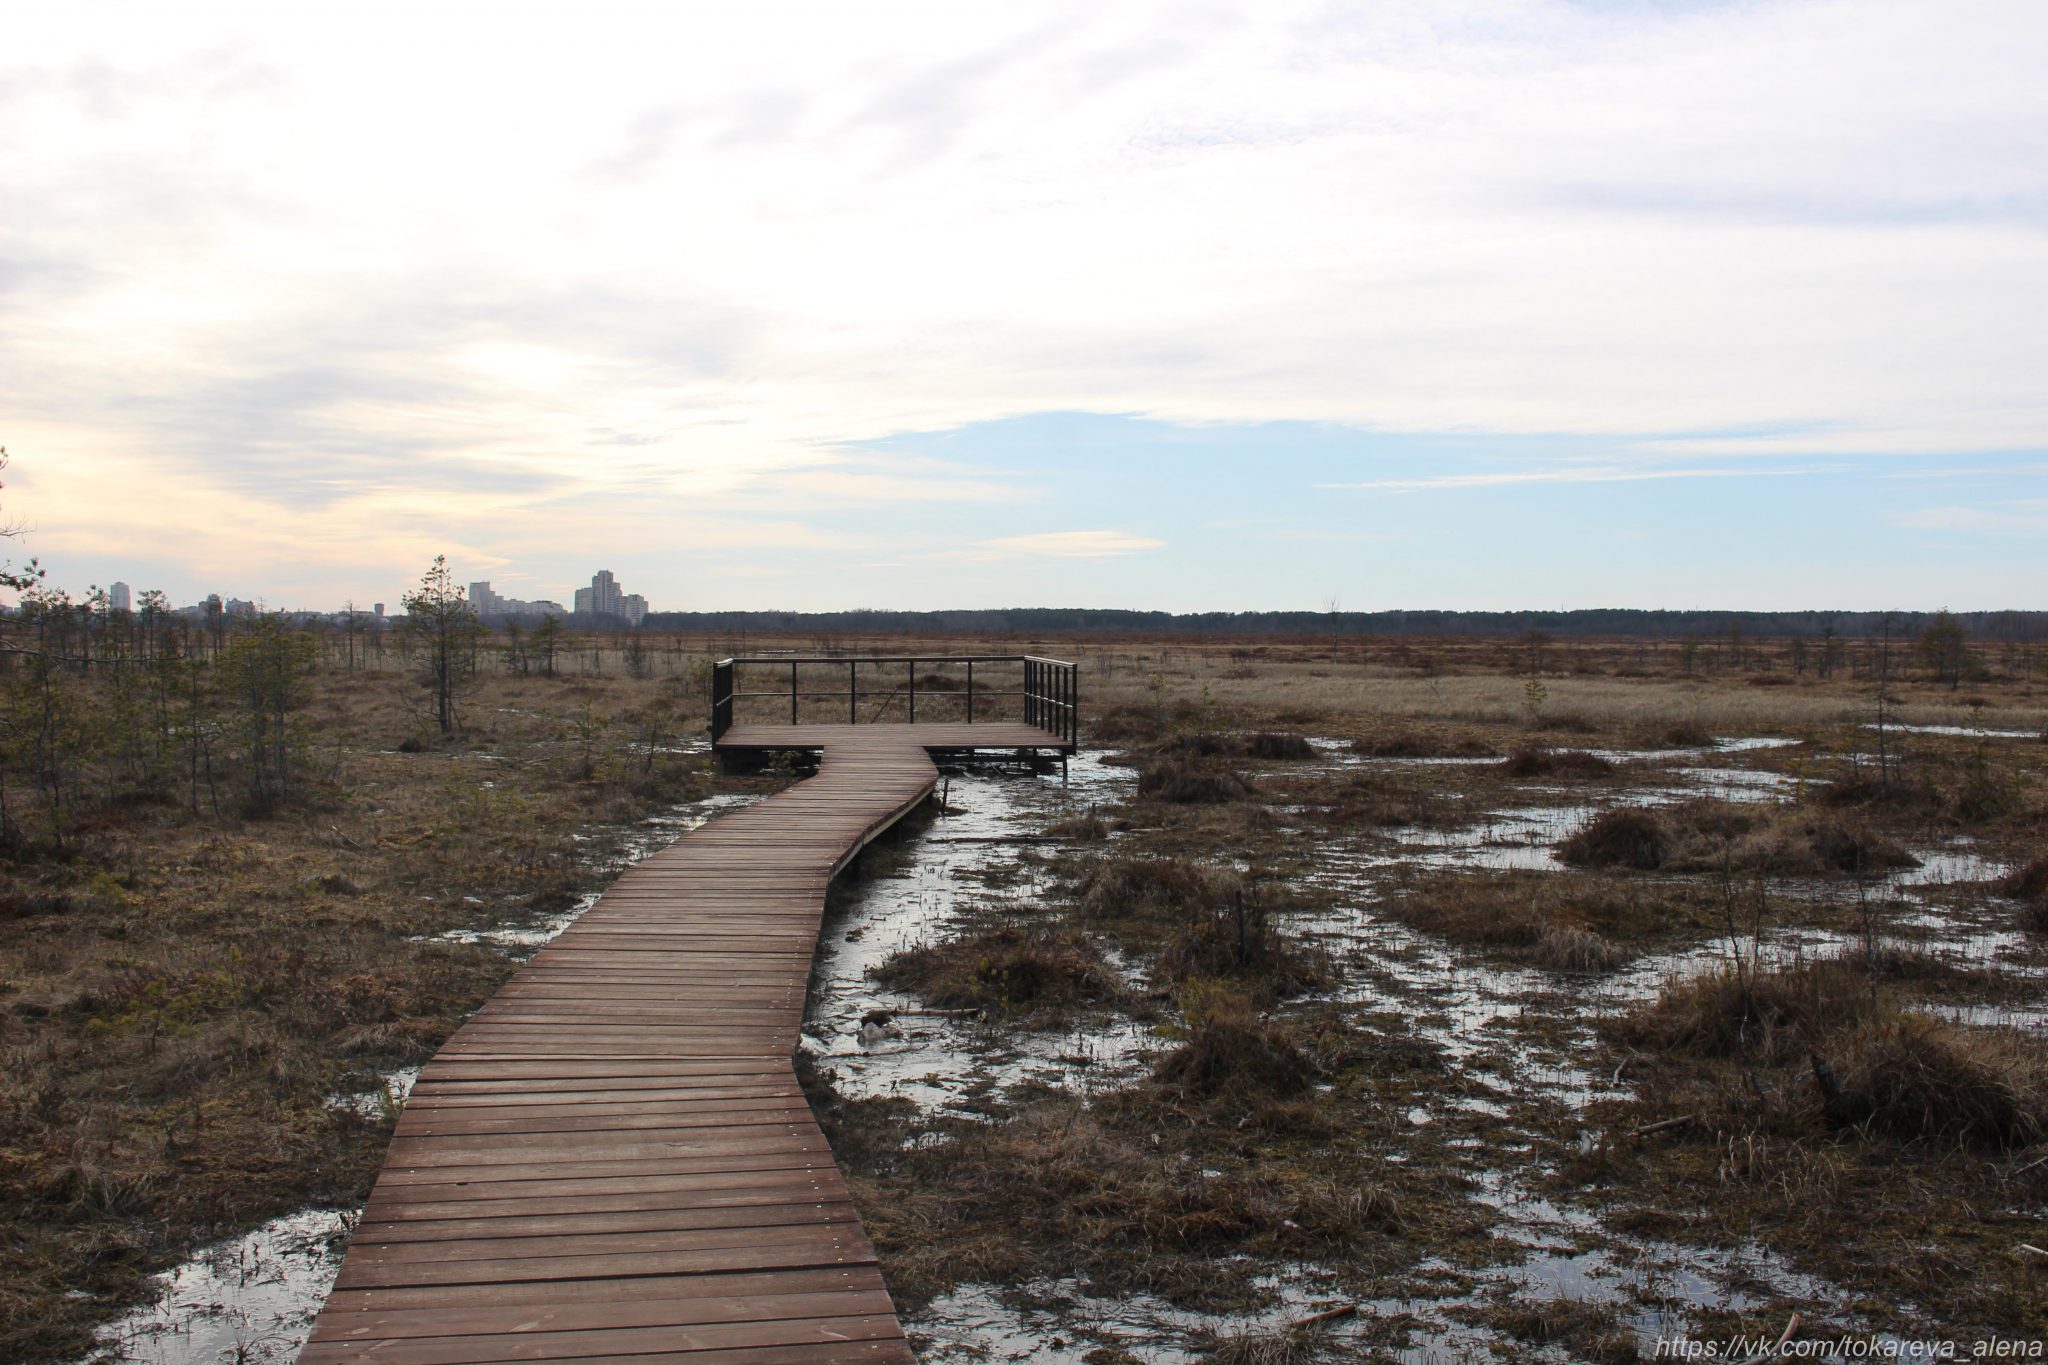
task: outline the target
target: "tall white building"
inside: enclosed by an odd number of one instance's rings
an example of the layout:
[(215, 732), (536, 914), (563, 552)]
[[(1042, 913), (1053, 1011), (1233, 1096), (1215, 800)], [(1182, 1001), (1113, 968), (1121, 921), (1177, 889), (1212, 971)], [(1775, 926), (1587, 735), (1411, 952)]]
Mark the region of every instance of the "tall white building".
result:
[(593, 577), (590, 587), (576, 589), (574, 599), (577, 614), (609, 615), (623, 618), (631, 625), (638, 626), (647, 614), (647, 604), (643, 595), (623, 593), (611, 570), (599, 570)]
[(130, 585), (121, 581), (115, 581), (107, 588), (108, 605), (111, 610), (125, 612), (132, 610), (132, 598)]

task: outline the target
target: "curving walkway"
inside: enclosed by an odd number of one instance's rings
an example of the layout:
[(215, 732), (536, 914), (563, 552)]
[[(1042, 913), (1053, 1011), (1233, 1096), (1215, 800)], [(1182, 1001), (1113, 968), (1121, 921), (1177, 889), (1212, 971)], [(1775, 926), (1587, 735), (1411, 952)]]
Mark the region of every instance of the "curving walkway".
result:
[(747, 1362), (751, 1365), (914, 1361), (841, 1177), (792, 1069), (827, 883), (862, 847), (931, 794), (937, 774), (912, 726), (824, 727), (819, 774), (765, 800), (723, 815), (625, 873), (586, 914), (537, 955), (449, 1040), (419, 1077), (332, 1293), (299, 1360), (307, 1365), (364, 1360), (413, 1365), (524, 1361)]

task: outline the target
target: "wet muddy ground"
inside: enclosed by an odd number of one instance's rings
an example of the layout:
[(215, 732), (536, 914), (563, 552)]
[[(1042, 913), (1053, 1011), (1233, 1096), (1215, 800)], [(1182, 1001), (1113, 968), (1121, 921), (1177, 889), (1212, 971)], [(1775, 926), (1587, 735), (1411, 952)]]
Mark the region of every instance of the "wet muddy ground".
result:
[[(1094, 752), (1060, 772), (982, 767), (948, 774), (944, 807), (870, 852), (833, 890), (803, 1043), (820, 1085), (845, 1101), (891, 1101), (901, 1143), (957, 1142), (955, 1124), (997, 1121), (1051, 1095), (1087, 1106), (1141, 1084), (1182, 1026), (1174, 994), (1150, 980), (1144, 956), (1106, 948), (1105, 961), (1147, 1008), (1074, 1008), (1051, 1023), (931, 1007), (913, 992), (883, 987), (876, 974), (900, 954), (999, 924), (1028, 922), (1071, 900), (1073, 867), (1090, 858), (1195, 848), (1257, 882), (1291, 889), (1274, 927), (1335, 966), (1329, 983), (1275, 1007), (1282, 1016), (1331, 1011), (1367, 1031), (1412, 1039), (1442, 1064), (1397, 1110), (1328, 1140), (1456, 1188), (1483, 1236), (1367, 1271), (1314, 1258), (1219, 1257), (1245, 1289), (1225, 1308), (1130, 1290), (1106, 1293), (1080, 1274), (997, 1283), (965, 1279), (906, 1307), (903, 1316), (926, 1361), (1186, 1361), (1228, 1357), (1233, 1339), (1265, 1335), (1335, 1305), (1357, 1306), (1302, 1350), (1406, 1360), (1630, 1358), (1662, 1338), (1790, 1313), (1880, 1335), (1939, 1306), (1896, 1302), (1876, 1316), (1864, 1287), (1838, 1284), (1759, 1246), (1682, 1240), (1626, 1226), (1558, 1171), (1605, 1140), (1588, 1110), (1629, 1097), (1633, 1079), (1600, 1045), (1601, 1022), (1655, 997), (1669, 979), (1725, 963), (1731, 944), (1712, 933), (1677, 933), (1600, 972), (1546, 970), (1415, 928), (1387, 910), (1426, 877), (1577, 876), (1557, 859), (1558, 845), (1604, 809), (1669, 807), (1703, 797), (1765, 806), (1800, 801), (1816, 778), (1791, 739), (1733, 737), (1688, 750), (1595, 750), (1616, 772), (1604, 780), (1500, 783), (1498, 758), (1370, 758), (1323, 738), (1304, 761), (1279, 766), (1241, 839), (1137, 801), (1135, 771)], [(2038, 1034), (2048, 1025), (2047, 955), (1991, 890), (2014, 856), (1950, 829), (1912, 844), (1913, 864), (1861, 879), (1772, 877), (1770, 922), (1752, 951), (1771, 962), (1810, 959), (1859, 941), (1854, 915), (1867, 913), (1889, 943), (1916, 944), (1999, 983), (1996, 990), (1926, 1003), (1953, 1018)], [(100, 1359), (183, 1363), (290, 1359), (337, 1266), (354, 1211), (306, 1210), (205, 1252), (164, 1279), (161, 1301), (106, 1330)], [(1391, 774), (1453, 803), (1461, 818), (1431, 825), (1347, 830), (1313, 817), (1319, 787)], [(461, 933), (521, 958), (573, 920), (581, 907), (543, 921), (487, 921)], [(715, 814), (730, 798), (711, 798), (652, 821), (622, 857), (640, 856)], [(1094, 811), (1111, 817), (1107, 837), (1067, 841), (1050, 833)], [(336, 1104), (394, 1106), (411, 1080), (404, 1074)]]
[[(1368, 1278), (1308, 1259), (1259, 1265), (1255, 1308), (1206, 1313), (1148, 1295), (1094, 1293), (1083, 1279), (959, 1284), (904, 1313), (928, 1360), (1199, 1360), (1242, 1333), (1271, 1332), (1334, 1304), (1357, 1304), (1357, 1316), (1335, 1323), (1318, 1348), (1402, 1360), (1629, 1358), (1664, 1338), (1788, 1312), (1897, 1342), (1896, 1323), (1938, 1308), (1900, 1301), (1873, 1318), (1865, 1289), (1833, 1283), (1756, 1244), (1706, 1245), (1619, 1229), (1593, 1199), (1559, 1191), (1558, 1165), (1604, 1138), (1586, 1110), (1629, 1097), (1632, 1081), (1599, 1044), (1600, 1022), (1653, 999), (1668, 981), (1725, 964), (1731, 944), (1710, 933), (1636, 953), (1609, 972), (1563, 972), (1515, 964), (1408, 926), (1384, 910), (1422, 875), (1575, 875), (1557, 857), (1558, 844), (1604, 809), (1674, 805), (1703, 798), (1766, 805), (1797, 802), (1815, 780), (1789, 739), (1735, 737), (1692, 750), (1596, 750), (1618, 769), (1611, 781), (1501, 785), (1490, 778), (1500, 759), (1363, 758), (1335, 740), (1314, 740), (1314, 758), (1286, 769), (1290, 788), (1360, 773), (1430, 772), (1444, 794), (1474, 796), (1470, 819), (1448, 826), (1335, 833), (1283, 800), (1271, 804), (1272, 828), (1211, 850), (1242, 872), (1294, 888), (1299, 906), (1276, 917), (1279, 929), (1340, 965), (1337, 985), (1286, 1002), (1278, 1014), (1332, 1010), (1417, 1037), (1447, 1063), (1433, 1093), (1365, 1138), (1380, 1161), (1424, 1163), (1467, 1190), (1489, 1227), (1484, 1247), (1422, 1258), (1399, 1273)], [(842, 887), (819, 960), (809, 1045), (839, 1095), (906, 1099), (932, 1123), (909, 1120), (907, 1142), (944, 1143), (943, 1118), (1012, 1112), (1050, 1090), (1089, 1099), (1138, 1083), (1175, 1035), (1175, 1017), (1082, 1011), (1050, 1031), (921, 1010), (918, 998), (878, 987), (873, 974), (895, 953), (1018, 917), (1062, 898), (1062, 861), (1151, 846), (1130, 769), (1091, 759), (1075, 766), (1069, 785), (993, 773), (955, 779), (955, 811)], [(1940, 833), (1913, 845), (1911, 865), (1860, 878), (1770, 877), (1770, 922), (1746, 949), (1765, 970), (1857, 947), (1861, 903), (1886, 944), (1919, 946), (1955, 966), (1999, 979), (1990, 999), (1924, 1002), (1947, 1017), (2040, 1034), (2048, 958), (1991, 888), (2013, 861), (1964, 834)], [(1097, 845), (1052, 849), (1031, 839), (1090, 805), (1124, 813), (1142, 826)], [(1142, 965), (1109, 952), (1136, 994), (1149, 988)], [(1461, 794), (1463, 773), (1489, 778)]]

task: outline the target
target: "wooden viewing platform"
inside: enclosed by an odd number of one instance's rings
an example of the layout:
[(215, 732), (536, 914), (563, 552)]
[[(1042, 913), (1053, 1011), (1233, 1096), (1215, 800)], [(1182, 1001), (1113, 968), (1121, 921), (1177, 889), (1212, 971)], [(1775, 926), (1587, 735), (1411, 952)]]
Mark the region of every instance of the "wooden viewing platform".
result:
[(927, 749), (1068, 749), (1070, 736), (1020, 722), (725, 727), (719, 749), (818, 749), (818, 775), (712, 821), (633, 867), (454, 1034), (418, 1077), (331, 1294), (299, 1359), (307, 1365), (364, 1360), (410, 1365), (599, 1360), (810, 1365), (814, 1362), (915, 1362), (844, 1183), (795, 1078), (794, 1059), (827, 884), (862, 848), (930, 795), (938, 775)]

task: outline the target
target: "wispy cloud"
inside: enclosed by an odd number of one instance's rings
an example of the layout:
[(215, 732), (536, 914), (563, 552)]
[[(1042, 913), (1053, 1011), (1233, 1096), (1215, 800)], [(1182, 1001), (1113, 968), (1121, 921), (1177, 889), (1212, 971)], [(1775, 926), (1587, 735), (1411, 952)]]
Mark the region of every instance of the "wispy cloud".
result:
[(1590, 484), (1688, 479), (1782, 477), (1808, 475), (1825, 471), (1811, 468), (1755, 468), (1751, 467), (1687, 468), (1665, 468), (1606, 465), (1447, 474), (1415, 478), (1317, 484), (1318, 488), (1374, 490), (1405, 492), (1442, 489), (1478, 488), (1525, 484)]
[(1895, 524), (1916, 529), (2002, 535), (2024, 535), (2035, 536), (2048, 531), (2048, 499), (2025, 499), (1993, 508), (1962, 506), (1944, 506), (1919, 509), (1901, 514), (1894, 518)]
[(1093, 559), (1121, 557), (1164, 548), (1166, 541), (1121, 531), (1096, 529), (1024, 534), (983, 540), (961, 554), (975, 558), (1018, 558)]

